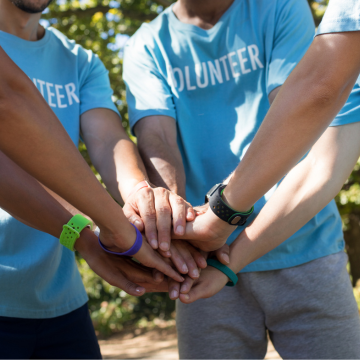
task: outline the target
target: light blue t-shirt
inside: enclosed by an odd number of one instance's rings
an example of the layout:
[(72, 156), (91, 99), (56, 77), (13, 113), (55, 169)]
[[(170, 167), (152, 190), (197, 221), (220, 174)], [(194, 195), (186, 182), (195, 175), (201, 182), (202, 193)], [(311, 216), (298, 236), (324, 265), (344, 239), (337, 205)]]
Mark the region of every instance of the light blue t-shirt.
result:
[[(75, 262), (74, 253), (59, 244), (59, 240), (49, 235), (31, 228), (18, 221), (0, 208), (0, 316), (27, 318), (51, 318), (71, 312), (86, 303), (88, 298)], [(71, 41), (55, 29), (49, 28), (41, 40), (34, 42), (26, 41), (10, 34), (0, 31), (0, 45), (12, 59), (30, 78), (35, 83), (34, 91), (40, 91), (65, 128), (76, 146), (79, 140), (80, 115), (93, 108), (106, 108), (117, 111), (111, 99), (112, 94), (107, 71), (97, 56)]]
[[(360, 31), (360, 0), (330, 0), (329, 4), (321, 23), (318, 28), (317, 35), (332, 33), (355, 31)], [(360, 76), (359, 76), (347, 102), (333, 122), (330, 126), (337, 126), (360, 121)]]
[[(268, 94), (283, 83), (309, 47), (315, 34), (313, 19), (306, 0), (235, 0), (230, 7), (213, 28), (205, 30), (193, 25), (180, 22), (169, 7), (153, 21), (142, 26), (126, 45), (123, 76), (126, 83), (130, 123), (132, 127), (142, 118), (152, 115), (166, 115), (175, 119), (177, 124), (178, 140), (186, 175), (186, 198), (194, 205), (202, 204), (206, 193), (215, 184), (223, 181), (237, 166), (245, 154), (269, 109)], [(246, 267), (243, 271), (264, 271), (295, 266), (345, 249), (341, 221), (335, 202), (332, 201), (300, 230), (278, 247)], [(276, 186), (255, 204), (255, 214), (259, 212), (274, 191)], [(239, 228), (228, 240), (232, 242), (243, 228)]]

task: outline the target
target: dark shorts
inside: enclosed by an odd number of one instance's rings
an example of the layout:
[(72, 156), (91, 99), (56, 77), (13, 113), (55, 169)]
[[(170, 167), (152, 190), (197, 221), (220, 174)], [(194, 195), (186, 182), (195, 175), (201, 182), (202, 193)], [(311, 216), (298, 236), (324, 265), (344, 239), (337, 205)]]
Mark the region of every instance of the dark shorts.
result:
[(44, 319), (30, 319), (6, 317), (0, 317), (0, 359), (7, 359), (101, 359), (100, 349), (90, 317), (87, 304), (68, 314), (54, 318)]

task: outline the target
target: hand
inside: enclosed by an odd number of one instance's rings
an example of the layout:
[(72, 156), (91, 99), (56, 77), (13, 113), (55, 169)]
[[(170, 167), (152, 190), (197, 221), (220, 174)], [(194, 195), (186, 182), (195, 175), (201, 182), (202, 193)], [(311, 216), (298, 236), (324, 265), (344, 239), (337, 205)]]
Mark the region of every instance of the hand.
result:
[(229, 280), (227, 276), (212, 266), (208, 266), (207, 268), (203, 270), (200, 277), (191, 289), (187, 294), (180, 294), (179, 298), (182, 303), (189, 304), (199, 299), (203, 299), (211, 297), (217, 293), (226, 285)]
[(177, 234), (173, 234), (173, 238), (187, 240), (196, 247), (204, 251), (213, 251), (219, 249), (225, 244), (227, 239), (236, 228), (235, 226), (230, 225), (216, 216), (212, 211), (208, 204), (195, 209), (199, 215), (195, 218), (195, 220), (186, 224), (186, 228), (185, 235), (179, 237)]
[[(180, 274), (175, 271), (169, 263), (165, 261), (166, 259), (161, 256), (158, 252), (152, 249), (144, 237), (142, 239), (142, 245), (140, 249), (133, 257), (146, 267), (156, 269), (162, 273), (177, 281), (182, 282), (185, 280)], [(100, 237), (102, 242), (107, 249), (114, 252), (123, 252), (131, 248), (135, 241), (136, 237), (136, 233), (134, 228), (129, 222), (127, 227), (124, 229), (122, 234), (117, 235), (106, 233), (100, 232)], [(126, 247), (124, 247), (124, 241), (128, 242), (127, 243)], [(104, 251), (102, 248), (101, 250), (103, 253)]]
[[(191, 278), (190, 276), (186, 276), (183, 283), (178, 283), (172, 279), (168, 279), (169, 285), (169, 295), (170, 299), (175, 300), (179, 297), (180, 294), (188, 294), (191, 289), (193, 285), (197, 278)], [(230, 247), (226, 244), (219, 249), (209, 254), (205, 253), (204, 257), (208, 258), (208, 254), (210, 257), (214, 256), (218, 258), (220, 262), (227, 266), (230, 262)], [(202, 273), (200, 268), (199, 273)], [(177, 240), (173, 240), (174, 243)]]
[(128, 258), (108, 254), (101, 249), (96, 236), (90, 229), (86, 228), (81, 233), (75, 244), (76, 249), (89, 265), (92, 270), (111, 285), (120, 288), (129, 294), (135, 296), (140, 296), (152, 289), (164, 289), (164, 276), (160, 273), (136, 263)]
[[(145, 235), (153, 249), (159, 248), (164, 251), (170, 251), (171, 233), (172, 226), (176, 235), (183, 235), (185, 231), (186, 221), (193, 221), (195, 218), (195, 213), (191, 205), (179, 196), (163, 187), (153, 188), (146, 187), (139, 190), (128, 198), (123, 208), (124, 213), (128, 220), (136, 226), (141, 231), (145, 231)], [(169, 257), (170, 253), (165, 256)]]
[[(207, 265), (206, 261), (207, 255), (202, 253), (186, 241), (180, 240), (172, 240), (170, 249), (171, 255), (170, 259), (178, 271), (183, 274), (187, 274), (193, 279), (197, 279), (200, 273), (200, 269), (204, 269)], [(164, 257), (164, 252), (159, 249), (159, 253)]]

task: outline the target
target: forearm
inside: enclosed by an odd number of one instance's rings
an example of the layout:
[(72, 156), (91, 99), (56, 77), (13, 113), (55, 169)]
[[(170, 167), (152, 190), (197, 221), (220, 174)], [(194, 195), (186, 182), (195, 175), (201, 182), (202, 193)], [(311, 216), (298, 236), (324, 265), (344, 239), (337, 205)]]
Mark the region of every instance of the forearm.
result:
[(126, 201), (128, 196), (133, 188), (140, 182), (148, 179), (144, 165), (137, 150), (136, 146), (129, 138), (121, 138), (109, 143), (98, 149), (98, 150), (94, 156), (94, 164), (102, 177), (107, 189), (118, 202)]
[(68, 222), (73, 215), (63, 207), (31, 176), (10, 160), (7, 156), (0, 152), (0, 207), (27, 225), (52, 235), (59, 238), (62, 231), (62, 226)]
[(285, 241), (309, 221), (335, 197), (351, 172), (360, 152), (358, 141), (360, 134), (360, 124), (351, 124), (337, 128), (329, 128), (315, 146), (306, 158), (294, 168), (290, 172), (250, 226), (244, 230), (231, 246), (231, 264), (237, 272), (250, 263), (273, 249)]
[(178, 145), (170, 147), (158, 138), (152, 139), (151, 137), (139, 143), (139, 150), (147, 171), (150, 181), (157, 186), (160, 186), (168, 189), (179, 195), (185, 199), (186, 197), (185, 185), (186, 181), (185, 173), (180, 152), (177, 146)]
[(357, 45), (359, 39), (359, 33), (340, 33), (342, 34), (320, 36), (315, 39), (309, 50), (282, 87), (245, 156), (237, 168), (231, 181), (224, 194), (230, 206), (240, 211), (247, 210), (291, 169), (316, 141), (334, 118), (346, 101), (359, 73), (360, 55), (360, 49)]
[(83, 212), (87, 213), (98, 224), (111, 233), (121, 233), (122, 223), (126, 221), (120, 208), (111, 198), (95, 177), (61, 124), (31, 81), (11, 60), (0, 48), (0, 68), (7, 70), (1, 72), (0, 113), (0, 149), (11, 159), (30, 174)]

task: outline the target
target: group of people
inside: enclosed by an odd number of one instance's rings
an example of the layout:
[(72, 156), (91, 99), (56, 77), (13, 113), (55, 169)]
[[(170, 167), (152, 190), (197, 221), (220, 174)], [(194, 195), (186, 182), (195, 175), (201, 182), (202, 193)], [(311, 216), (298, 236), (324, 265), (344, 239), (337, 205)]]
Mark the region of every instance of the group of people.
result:
[[(347, 270), (341, 219), (333, 199), (345, 182), (360, 154), (360, 2), (356, 0), (331, 0), (317, 33), (307, 0), (179, 0), (149, 23), (144, 23), (125, 46), (123, 78), (126, 84), (131, 131), (137, 136), (137, 146), (128, 138), (114, 103), (107, 71), (98, 57), (52, 28), (44, 29), (39, 23), (42, 12), (52, 0), (0, 0), (0, 358), (102, 358), (87, 307), (87, 296), (78, 271), (73, 250), (77, 250), (96, 274), (135, 297), (150, 291), (167, 291), (176, 304), (180, 359), (265, 358), (269, 336), (282, 358), (360, 358), (360, 319)], [(80, 134), (107, 190), (100, 184), (77, 150)]]

